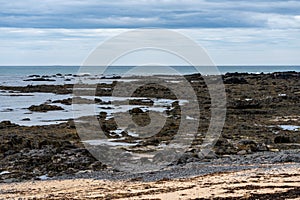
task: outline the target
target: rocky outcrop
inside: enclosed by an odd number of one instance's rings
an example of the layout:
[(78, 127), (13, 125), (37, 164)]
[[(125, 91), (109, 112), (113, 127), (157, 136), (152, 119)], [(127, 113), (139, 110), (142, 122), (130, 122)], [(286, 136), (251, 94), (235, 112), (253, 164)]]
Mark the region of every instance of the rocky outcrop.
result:
[(41, 104), (37, 106), (33, 105), (28, 108), (30, 111), (37, 112), (45, 112), (52, 111), (61, 110), (65, 110), (62, 107), (54, 105), (45, 104)]
[(0, 124), (0, 129), (8, 128), (13, 127), (18, 127), (19, 125), (11, 123), (10, 121), (1, 121)]
[(26, 79), (23, 81), (39, 81), (42, 82), (40, 81), (47, 82), (55, 82), (56, 80), (55, 79), (41, 78), (34, 78), (32, 79)]
[(248, 82), (245, 78), (241, 77), (225, 77), (223, 81), (225, 85), (226, 84), (247, 84)]
[[(266, 155), (266, 157), (271, 153), (278, 155), (274, 162), (299, 162), (298, 156), (292, 155), (284, 155), (281, 151), (288, 149), (299, 149), (300, 138), (298, 130), (284, 130), (278, 125), (292, 125), (299, 126), (299, 104), (300, 98), (299, 73), (289, 72), (291, 73), (265, 74), (242, 74), (234, 73), (223, 76), (225, 82), (227, 109), (226, 120), (220, 137), (212, 147), (211, 153), (205, 157), (199, 154), (200, 148), (208, 130), (212, 111), (209, 92), (202, 77), (198, 74), (186, 76), (189, 82), (194, 89), (199, 101), (200, 111), (199, 122), (193, 119), (193, 109), (185, 110), (188, 123), (199, 123), (198, 132), (190, 147), (193, 151), (186, 152), (172, 164), (182, 164), (201, 161), (209, 162), (223, 158), (228, 158), (228, 165), (236, 158), (247, 158), (253, 154)], [(3, 179), (15, 178), (17, 180), (36, 178), (43, 175), (52, 176), (68, 173), (72, 174), (82, 170), (101, 170), (104, 166), (85, 151), (76, 134), (75, 124), (71, 122), (48, 126), (30, 127), (19, 126), (8, 121), (0, 122), (1, 133), (0, 138), (0, 171), (9, 171), (9, 173), (2, 175)], [(133, 120), (137, 125), (147, 125), (151, 120), (146, 107), (154, 104), (150, 97), (172, 99), (173, 103), (165, 107), (166, 122), (159, 132), (146, 138), (130, 137), (128, 129), (120, 132), (113, 116), (103, 111), (97, 116), (100, 126), (108, 138), (119, 138), (118, 142), (124, 142), (138, 144), (135, 146), (123, 147), (130, 152), (147, 152), (168, 144), (178, 132), (182, 118), (182, 107), (174, 94), (167, 88), (154, 84), (150, 84), (137, 89), (132, 96), (144, 98), (148, 100), (132, 99), (129, 104), (137, 105), (136, 108), (129, 110)], [(37, 92), (46, 92), (60, 94), (71, 94), (73, 85), (54, 86), (38, 85), (39, 86), (14, 87), (0, 86), (0, 90), (7, 90), (8, 94), (18, 92), (26, 93)], [(111, 94), (115, 83), (111, 84), (99, 84), (96, 94), (95, 103), (100, 104), (112, 104), (115, 102), (104, 102), (99, 97)], [(42, 104), (30, 107), (33, 111), (40, 112), (63, 109), (50, 104)], [(83, 117), (81, 121), (87, 121), (83, 126), (93, 127), (91, 134), (96, 137), (99, 132), (99, 124), (88, 124), (91, 120)], [(157, 154), (154, 159), (156, 163), (168, 158), (169, 154)], [(72, 98), (50, 102), (71, 105)], [(184, 91), (185, 85), (176, 83), (176, 89)], [(124, 90), (132, 86), (131, 82), (123, 82)], [(77, 99), (81, 103), (89, 103), (93, 100)], [(83, 84), (82, 88), (89, 87)], [(251, 161), (245, 160), (249, 165)], [(186, 130), (187, 136), (190, 130)], [(90, 88), (96, 86), (91, 84)], [(257, 158), (257, 162), (262, 161)]]
[(1, 168), (11, 173), (9, 173), (0, 177), (0, 183), (2, 179), (14, 178), (18, 181), (34, 178), (35, 179), (39, 179), (39, 177), (43, 176), (51, 177), (60, 175), (69, 174), (75, 173), (81, 170), (99, 170), (107, 167), (101, 163), (93, 158), (86, 149), (78, 148), (69, 144), (68, 146), (62, 145), (60, 146), (46, 145), (39, 149), (32, 149), (26, 148), (19, 151), (13, 154), (7, 155), (3, 158)]

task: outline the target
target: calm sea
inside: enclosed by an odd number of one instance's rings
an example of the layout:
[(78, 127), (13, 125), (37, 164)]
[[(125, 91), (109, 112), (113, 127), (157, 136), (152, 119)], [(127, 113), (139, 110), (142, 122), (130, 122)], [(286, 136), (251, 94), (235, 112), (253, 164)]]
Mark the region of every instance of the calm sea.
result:
[[(0, 121), (8, 120), (14, 123), (27, 126), (38, 125), (58, 124), (74, 117), (72, 107), (71, 105), (57, 104), (65, 109), (63, 111), (39, 112), (31, 112), (27, 109), (32, 105), (39, 105), (46, 102), (65, 99), (72, 97), (72, 94), (60, 95), (49, 93), (44, 93), (36, 92), (28, 94), (29, 93), (19, 93), (16, 95), (4, 90), (0, 90)], [(55, 85), (69, 84), (76, 83), (76, 79), (73, 75), (78, 73), (80, 66), (2, 66), (0, 69), (0, 86), (21, 86), (46, 84)], [(223, 66), (217, 67), (221, 73), (232, 72), (245, 72), (254, 73), (282, 71), (296, 71), (300, 72), (300, 66)], [(105, 71), (104, 75), (122, 75), (134, 67), (125, 67), (115, 66), (113, 67), (109, 67), (107, 71)], [(48, 78), (55, 81), (30, 81), (28, 75), (48, 75)], [(182, 67), (173, 67), (181, 74), (191, 74), (196, 72), (194, 68), (181, 66)], [(100, 75), (104, 68), (98, 67), (92, 67), (84, 71), (89, 71), (93, 75)], [(104, 111), (111, 114), (114, 112), (125, 112), (128, 107), (122, 107), (118, 106), (111, 110), (106, 110)], [(113, 79), (90, 79), (91, 83), (112, 83)], [(163, 71), (160, 67), (151, 67), (150, 70), (159, 73)], [(97, 114), (101, 111), (102, 107), (97, 107)], [(104, 101), (108, 101), (105, 96), (100, 98)], [(52, 76), (61, 73), (64, 76)], [(83, 111), (82, 116), (89, 115), (88, 114)], [(162, 109), (159, 107), (154, 107), (154, 109)], [(163, 106), (164, 109), (167, 106)]]
[[(80, 67), (78, 66), (0, 66), (0, 76), (16, 76), (39, 75), (53, 75), (58, 73), (63, 74), (78, 74)], [(291, 71), (295, 71), (300, 72), (300, 66), (218, 66), (218, 70), (223, 74), (230, 72), (238, 72), (259, 73), (263, 72), (266, 73), (276, 72)], [(116, 75), (122, 75), (128, 71), (134, 68), (129, 66), (111, 66), (103, 73), (97, 73), (103, 71), (103, 67), (89, 67), (86, 71), (92, 72), (93, 74)], [(197, 72), (193, 67), (189, 66), (176, 66), (172, 67), (181, 74), (191, 74)], [(158, 75), (160, 69), (164, 70), (160, 67), (156, 67)]]

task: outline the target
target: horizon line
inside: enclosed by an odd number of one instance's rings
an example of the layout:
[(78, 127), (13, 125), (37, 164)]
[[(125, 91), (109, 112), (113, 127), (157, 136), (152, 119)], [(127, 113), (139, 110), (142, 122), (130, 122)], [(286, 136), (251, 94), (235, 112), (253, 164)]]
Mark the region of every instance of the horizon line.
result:
[[(255, 67), (259, 66), (266, 67), (280, 67), (287, 66), (292, 67), (292, 66), (296, 67), (300, 67), (300, 63), (298, 64), (249, 64), (251, 65), (243, 64), (235, 64), (229, 65), (231, 64), (217, 65), (213, 65), (211, 66), (222, 67)], [(81, 67), (84, 65), (0, 65), (0, 67)], [(137, 67), (139, 66), (131, 65), (112, 65), (110, 66), (107, 67)], [(191, 65), (168, 65), (171, 67), (194, 67)], [(88, 66), (85, 67), (103, 67), (105, 66), (95, 65), (92, 65)], [(164, 66), (156, 66), (159, 67), (166, 67)]]

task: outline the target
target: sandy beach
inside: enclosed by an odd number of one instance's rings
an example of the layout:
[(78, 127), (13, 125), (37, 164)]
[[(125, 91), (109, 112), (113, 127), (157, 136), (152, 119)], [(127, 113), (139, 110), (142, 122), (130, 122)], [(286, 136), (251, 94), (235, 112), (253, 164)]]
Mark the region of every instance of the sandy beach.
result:
[(300, 170), (299, 165), (291, 164), (283, 165), (270, 165), (262, 166), (256, 169), (231, 172), (222, 172), (189, 178), (173, 179), (174, 180), (163, 179), (153, 182), (141, 182), (138, 180), (117, 181), (99, 180), (91, 178), (87, 179), (58, 180), (38, 181), (29, 181), (20, 183), (0, 184), (0, 198), (25, 199), (160, 199), (164, 200), (173, 199), (192, 199), (196, 200), (205, 199), (271, 199), (275, 200), (288, 199), (300, 199)]

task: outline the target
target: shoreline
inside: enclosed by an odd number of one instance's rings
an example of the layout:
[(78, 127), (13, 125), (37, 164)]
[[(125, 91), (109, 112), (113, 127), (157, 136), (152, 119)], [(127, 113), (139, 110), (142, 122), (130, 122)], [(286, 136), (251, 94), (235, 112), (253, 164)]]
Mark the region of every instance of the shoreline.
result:
[[(62, 197), (77, 196), (72, 191), (68, 194), (68, 182), (84, 179), (89, 183), (95, 181), (102, 185), (104, 179), (108, 179), (121, 186), (123, 182), (142, 181), (144, 185), (150, 182), (156, 188), (156, 182), (165, 179), (165, 184), (181, 184), (176, 178), (184, 178), (183, 182), (187, 182), (197, 175), (198, 183), (205, 176), (219, 177), (218, 174), (243, 174), (243, 170), (261, 170), (267, 168), (275, 168), (281, 165), (286, 167), (295, 166), (299, 169), (300, 157), (299, 113), (300, 91), (299, 81), (300, 73), (290, 72), (263, 74), (231, 73), (223, 76), (227, 98), (227, 116), (221, 137), (216, 139), (216, 144), (208, 155), (204, 158), (199, 155), (199, 146), (202, 142), (210, 121), (210, 98), (203, 79), (197, 74), (185, 76), (189, 83), (197, 92), (198, 101), (202, 111), (198, 131), (191, 145), (183, 155), (161, 171), (138, 174), (126, 174), (115, 169), (107, 163), (96, 160), (86, 149), (76, 130), (76, 125), (72, 118), (61, 118), (55, 120), (66, 120), (56, 124), (36, 126), (21, 126), (6, 120), (0, 123), (0, 155), (0, 195), (13, 195), (8, 186), (15, 186), (17, 194), (21, 195), (22, 191), (18, 189), (24, 187), (34, 181), (38, 190), (42, 178), (49, 185), (62, 181), (62, 185), (60, 189), (64, 194), (55, 193), (53, 197)], [(111, 140), (107, 145), (124, 144), (131, 144), (124, 147), (129, 153), (144, 153), (168, 144), (172, 132), (178, 130), (181, 115), (180, 108), (188, 103), (188, 101), (178, 100), (170, 90), (154, 84), (138, 89), (130, 99), (121, 97), (113, 99), (109, 98), (116, 83), (109, 79), (110, 83), (99, 83), (95, 97), (88, 96), (90, 90), (85, 91), (87, 96), (79, 96), (74, 99), (68, 96), (72, 93), (73, 85), (42, 85), (18, 87), (14, 86), (0, 86), (10, 100), (21, 98), (36, 99), (29, 95), (50, 94), (51, 99), (42, 99), (31, 104), (29, 100), (20, 106), (21, 113), (26, 113), (26, 120), (33, 122), (34, 116), (45, 116), (56, 115), (60, 112), (69, 113), (74, 102), (81, 106), (91, 103), (98, 107), (99, 112), (96, 116), (104, 131), (107, 138)], [(148, 121), (148, 113), (151, 109), (158, 113), (167, 113), (167, 119), (166, 124), (159, 133), (141, 141), (136, 138), (135, 133), (117, 125), (114, 120), (115, 115), (125, 112), (130, 112), (136, 123), (141, 124)], [(283, 189), (293, 198), (294, 193), (293, 188), (280, 188), (277, 190), (283, 194), (274, 194), (271, 198), (284, 194)], [(88, 117), (81, 116), (75, 120), (81, 120), (86, 127), (93, 127)], [(179, 82), (170, 82), (166, 78), (166, 82), (177, 86), (178, 90), (185, 90), (185, 85)], [(192, 111), (188, 110), (186, 120), (190, 123), (194, 123)], [(94, 140), (99, 127), (94, 127), (94, 133), (89, 136)], [(132, 82), (123, 82), (122, 86), (127, 89)], [(50, 197), (46, 192), (53, 193), (52, 189), (47, 189), (43, 197)], [(129, 107), (121, 107), (127, 100), (131, 103)], [(96, 85), (83, 85), (84, 90)], [(168, 194), (173, 192), (161, 188), (164, 193)], [(37, 195), (33, 190), (26, 195)], [(242, 195), (247, 195), (249, 191), (243, 190)], [(286, 170), (283, 170), (280, 176), (284, 177)], [(120, 191), (129, 197), (131, 193)], [(258, 189), (254, 188), (253, 199)], [(227, 195), (234, 194), (228, 189)], [(115, 197), (110, 195), (115, 195), (108, 192), (108, 197)], [(142, 197), (149, 198), (145, 192)], [(87, 195), (84, 190), (82, 195)], [(7, 110), (8, 113), (15, 110)]]
[(144, 182), (137, 178), (129, 180), (117, 181), (101, 180), (92, 178), (80, 178), (65, 180), (32, 181), (6, 184), (0, 183), (1, 189), (0, 198), (17, 198), (22, 196), (22, 199), (43, 199), (47, 198), (56, 199), (66, 198), (79, 199), (149, 199), (183, 199), (187, 198), (196, 200), (220, 199), (224, 200), (229, 199), (270, 199), (279, 200), (285, 198), (294, 199), (298, 199), (300, 194), (300, 173), (299, 164), (287, 164), (283, 165), (272, 165), (272, 166), (226, 172), (219, 172), (187, 178), (172, 179), (164, 178), (156, 181), (148, 182)]

